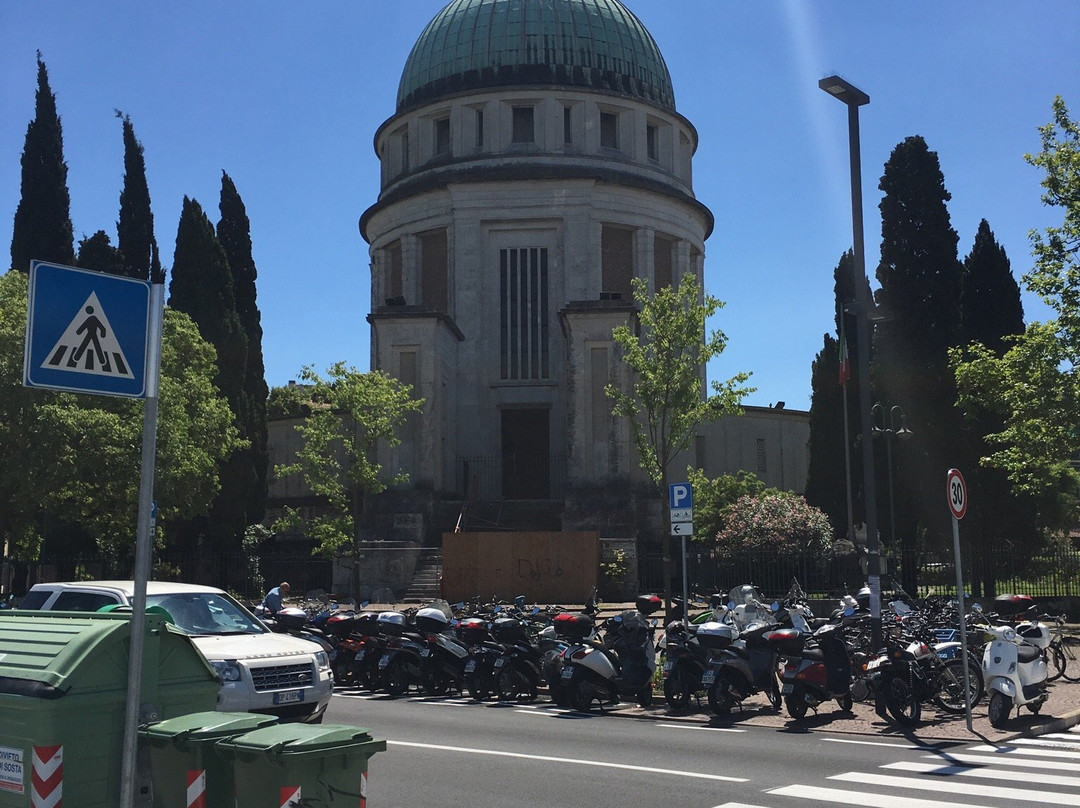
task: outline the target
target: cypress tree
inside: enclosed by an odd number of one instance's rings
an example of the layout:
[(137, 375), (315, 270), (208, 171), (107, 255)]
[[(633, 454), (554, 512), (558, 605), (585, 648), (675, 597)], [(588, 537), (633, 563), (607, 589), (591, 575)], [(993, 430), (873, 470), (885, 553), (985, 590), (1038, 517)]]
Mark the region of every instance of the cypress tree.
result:
[(79, 247), (76, 263), (78, 267), (115, 275), (124, 275), (124, 256), (120, 250), (112, 245), (109, 236), (104, 230), (99, 230), (92, 236), (83, 238), (79, 243)]
[(153, 230), (154, 223), (146, 176), (143, 145), (136, 139), (130, 117), (117, 110), (115, 115), (122, 119), (124, 151), (124, 183), (120, 198), (120, 210), (117, 224), (118, 246), (125, 260), (122, 272), (115, 273), (163, 284), (164, 279), (159, 260), (158, 249)]
[[(915, 135), (897, 145), (886, 164), (879, 188), (883, 190), (881, 260), (876, 273), (880, 286), (876, 300), (887, 319), (876, 327), (875, 340), (875, 369), (874, 388), (887, 416), (892, 406), (902, 406), (911, 440), (893, 445), (893, 495), (896, 513), (889, 513), (888, 467), (879, 466), (879, 502), (886, 503), (878, 518), (884, 533), (895, 522), (896, 535), (887, 538), (901, 553), (903, 587), (914, 593), (920, 550), (945, 545), (951, 535), (947, 510), (941, 502), (946, 471), (959, 462), (955, 380), (948, 364), (947, 350), (958, 343), (961, 266), (957, 256), (957, 237), (945, 203), (952, 197), (946, 189), (937, 154), (929, 150), (923, 138)], [(915, 537), (926, 536), (928, 544), (920, 549)], [(881, 450), (879, 463), (884, 463), (886, 452)]]
[[(235, 417), (241, 410), (247, 351), (247, 341), (236, 310), (233, 283), (226, 255), (210, 221), (197, 201), (185, 197), (178, 229), (169, 292), (169, 306), (189, 315), (198, 327), (201, 335), (216, 348), (218, 372), (214, 381), (226, 399)], [(210, 547), (198, 548), (208, 563), (233, 559), (238, 565), (243, 532), (246, 527), (246, 496), (253, 483), (249, 461), (245, 453), (237, 451), (220, 468), (221, 488), (211, 507), (209, 517), (193, 521), (180, 530), (187, 543), (209, 542)], [(229, 581), (231, 572), (227, 572), (216, 579)]]
[(238, 415), (243, 436), (252, 442), (248, 454), (256, 481), (247, 500), (247, 523), (260, 524), (265, 516), (269, 465), (267, 419), (268, 386), (266, 382), (262, 343), (261, 315), (256, 300), (256, 284), (257, 272), (252, 253), (250, 225), (245, 206), (229, 175), (223, 171), (219, 209), (221, 216), (217, 226), (217, 236), (226, 254), (233, 280), (236, 310), (247, 339), (247, 353), (241, 410)]
[(67, 184), (67, 166), (64, 160), (61, 122), (57, 113), (55, 96), (51, 90), (46, 67), (39, 51), (37, 55), (38, 77), (34, 118), (28, 125), (21, 162), (21, 197), (15, 214), (11, 247), (11, 268), (28, 273), (31, 260), (38, 259), (71, 266), (75, 261), (73, 228), (70, 216), (70, 196)]

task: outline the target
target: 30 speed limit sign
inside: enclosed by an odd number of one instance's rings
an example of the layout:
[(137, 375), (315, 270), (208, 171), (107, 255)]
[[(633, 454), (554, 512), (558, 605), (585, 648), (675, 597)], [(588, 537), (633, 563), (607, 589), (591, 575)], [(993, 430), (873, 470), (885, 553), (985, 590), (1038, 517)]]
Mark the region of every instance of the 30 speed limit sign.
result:
[(960, 471), (956, 469), (949, 469), (947, 476), (947, 495), (949, 508), (954, 518), (962, 519), (966, 513), (967, 505), (966, 485)]

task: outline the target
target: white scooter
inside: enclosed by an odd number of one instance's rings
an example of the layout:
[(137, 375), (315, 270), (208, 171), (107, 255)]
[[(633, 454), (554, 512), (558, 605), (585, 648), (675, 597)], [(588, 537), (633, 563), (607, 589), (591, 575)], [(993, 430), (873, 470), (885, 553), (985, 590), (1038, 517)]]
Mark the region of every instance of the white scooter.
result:
[(992, 626), (986, 630), (991, 637), (984, 650), (982, 664), (986, 690), (990, 694), (988, 716), (992, 727), (999, 729), (1004, 728), (1014, 707), (1024, 706), (1033, 713), (1038, 713), (1048, 696), (1047, 686), (1048, 668), (1043, 653), (1051, 639), (1048, 627), (1036, 621), (1016, 627), (1008, 626)]

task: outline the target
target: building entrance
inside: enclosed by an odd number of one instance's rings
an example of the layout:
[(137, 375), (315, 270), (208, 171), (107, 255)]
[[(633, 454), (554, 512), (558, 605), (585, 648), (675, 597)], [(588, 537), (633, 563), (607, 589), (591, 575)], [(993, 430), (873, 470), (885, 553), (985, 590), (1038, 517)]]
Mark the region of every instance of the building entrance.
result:
[(501, 413), (502, 496), (506, 499), (550, 499), (549, 409), (503, 409)]

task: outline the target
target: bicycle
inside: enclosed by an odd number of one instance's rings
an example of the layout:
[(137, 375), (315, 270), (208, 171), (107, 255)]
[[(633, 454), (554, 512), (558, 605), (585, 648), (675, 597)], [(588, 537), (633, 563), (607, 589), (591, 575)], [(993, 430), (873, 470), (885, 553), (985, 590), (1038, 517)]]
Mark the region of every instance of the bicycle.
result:
[(1067, 681), (1074, 682), (1080, 681), (1080, 638), (1064, 633), (1065, 615), (1042, 615), (1040, 619), (1053, 621), (1055, 625), (1052, 631), (1052, 639), (1046, 651), (1048, 666), (1051, 671), (1048, 676), (1048, 681), (1053, 681), (1059, 678), (1063, 678)]

